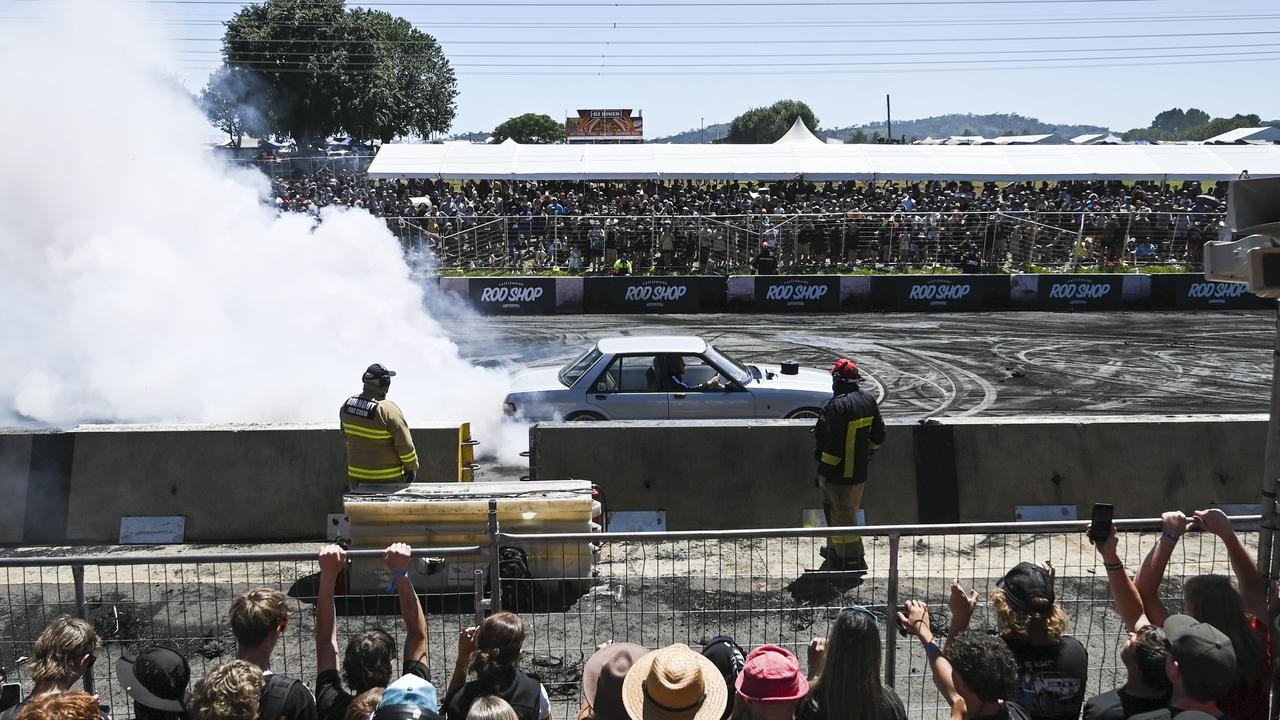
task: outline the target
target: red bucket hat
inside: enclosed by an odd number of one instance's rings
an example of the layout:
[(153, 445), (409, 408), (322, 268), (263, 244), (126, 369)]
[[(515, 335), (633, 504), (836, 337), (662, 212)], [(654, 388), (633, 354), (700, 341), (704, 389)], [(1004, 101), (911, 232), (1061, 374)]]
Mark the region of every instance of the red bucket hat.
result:
[(794, 654), (776, 645), (764, 645), (752, 651), (748, 656), (743, 670), (736, 680), (737, 694), (748, 700), (767, 703), (796, 701), (805, 697), (809, 690), (809, 684), (800, 669), (798, 661)]

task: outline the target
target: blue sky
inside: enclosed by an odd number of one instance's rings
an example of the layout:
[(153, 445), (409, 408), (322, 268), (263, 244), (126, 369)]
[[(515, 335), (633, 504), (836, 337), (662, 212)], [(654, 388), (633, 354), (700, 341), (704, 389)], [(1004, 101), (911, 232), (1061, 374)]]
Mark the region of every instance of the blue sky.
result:
[[(357, 3), (403, 16), (440, 40), (458, 73), (460, 93), (454, 131), (487, 130), (512, 115), (533, 111), (560, 118), (577, 108), (630, 107), (643, 110), (647, 136), (654, 137), (729, 119), (748, 108), (791, 97), (809, 103), (827, 128), (883, 119), (885, 93), (892, 94), (894, 118), (907, 119), (953, 112), (1016, 112), (1054, 123), (1096, 123), (1120, 130), (1147, 125), (1156, 112), (1174, 106), (1202, 108), (1214, 116), (1252, 111), (1268, 119), (1280, 119), (1280, 96), (1271, 80), (1280, 68), (1280, 4), (1258, 0), (1110, 0), (882, 2), (828, 0), (748, 6), (697, 0), (650, 0), (641, 8), (629, 0), (585, 6), (581, 1), (435, 4), (397, 0), (383, 3)], [(160, 34), (172, 40), (178, 57), (172, 68), (195, 90), (217, 64), (221, 25), (244, 3), (161, 0), (142, 4), (160, 23)], [(19, 14), (32, 0), (0, 0), (0, 16)]]

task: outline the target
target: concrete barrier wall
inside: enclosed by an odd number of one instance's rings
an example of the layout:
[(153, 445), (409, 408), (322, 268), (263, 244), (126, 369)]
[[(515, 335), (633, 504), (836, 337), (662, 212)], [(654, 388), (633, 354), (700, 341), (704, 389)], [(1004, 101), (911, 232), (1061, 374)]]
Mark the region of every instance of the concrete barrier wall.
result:
[[(258, 540), (311, 540), (324, 537), (327, 514), (342, 511), (341, 497), (347, 485), (343, 440), (336, 428), (296, 426), (82, 426), (70, 431), (6, 432), (0, 435), (0, 491), (19, 499), (0, 510), (4, 526), (0, 540), (7, 543), (116, 542), (121, 516), (185, 516), (188, 542), (244, 542)], [(422, 467), (418, 476), (429, 481), (456, 481), (458, 475), (460, 428), (454, 425), (412, 429)]]
[(970, 275), (948, 274), (851, 275), (708, 276), (562, 277), (543, 276), (441, 277), (440, 289), (468, 300), (478, 311), (487, 314), (663, 313), (710, 313), (728, 310), (758, 313), (864, 311), (977, 311), (1002, 309), (1068, 311), (1139, 309), (1218, 310), (1273, 309), (1276, 303), (1246, 293), (1243, 285), (1209, 282), (1199, 273), (1145, 274), (1073, 274)]
[[(1215, 503), (1258, 503), (1267, 418), (1259, 415), (1120, 418), (1061, 417), (960, 419), (936, 425), (890, 425), (884, 445), (873, 459), (872, 480), (864, 498), (868, 523), (893, 523), (1013, 520), (1018, 505), (1074, 505), (1084, 517), (1094, 502), (1113, 502), (1120, 516), (1152, 515), (1170, 507), (1190, 510)], [(609, 510), (666, 510), (670, 529), (796, 526), (804, 508), (820, 508), (809, 423), (794, 421), (602, 422), (598, 423), (541, 423), (531, 431), (533, 471), (537, 479), (578, 478), (592, 481), (603, 487)]]

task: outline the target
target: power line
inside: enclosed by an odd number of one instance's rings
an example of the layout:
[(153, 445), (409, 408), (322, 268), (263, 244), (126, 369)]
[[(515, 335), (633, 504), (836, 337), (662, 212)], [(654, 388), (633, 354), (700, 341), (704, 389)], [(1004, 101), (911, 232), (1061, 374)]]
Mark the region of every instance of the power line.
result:
[[(420, 7), (429, 8), (455, 6), (470, 7), (519, 7), (526, 8), (569, 7), (574, 8), (597, 7), (616, 9), (648, 7), (798, 7), (926, 6), (1014, 5), (1065, 4), (1130, 4), (1158, 2), (1158, 0), (758, 0), (754, 2), (739, 2), (735, 0), (705, 0), (701, 2), (686, 0), (638, 0), (631, 2), (614, 2), (595, 0), (579, 2), (567, 2), (552, 0), (542, 0), (527, 3), (508, 0), (450, 0), (432, 1), (410, 0), (362, 3), (362, 7)], [(243, 6), (250, 4), (242, 0), (128, 0), (143, 4), (176, 5), (230, 5)], [(319, 1), (297, 3), (304, 6), (314, 6), (327, 4)], [(47, 0), (17, 0), (21, 2), (43, 2)]]

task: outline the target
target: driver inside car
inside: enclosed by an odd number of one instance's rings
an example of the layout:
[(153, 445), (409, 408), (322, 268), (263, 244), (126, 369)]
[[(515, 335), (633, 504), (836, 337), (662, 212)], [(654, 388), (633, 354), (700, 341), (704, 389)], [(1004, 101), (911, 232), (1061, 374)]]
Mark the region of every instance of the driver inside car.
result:
[(683, 379), (687, 367), (682, 356), (675, 355), (667, 357), (668, 374), (672, 390), (677, 391), (683, 390), (693, 392), (713, 390), (722, 390), (722, 385), (718, 374), (713, 374), (710, 379), (698, 385), (691, 385)]

